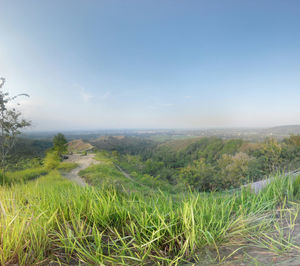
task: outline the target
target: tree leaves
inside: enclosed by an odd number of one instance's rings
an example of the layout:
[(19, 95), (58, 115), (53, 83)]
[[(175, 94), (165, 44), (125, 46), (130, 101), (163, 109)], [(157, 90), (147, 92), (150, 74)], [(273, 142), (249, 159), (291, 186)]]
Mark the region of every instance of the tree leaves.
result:
[(16, 142), (16, 137), (20, 134), (22, 129), (31, 125), (31, 122), (26, 120), (22, 118), (22, 114), (14, 108), (9, 108), (8, 103), (15, 100), (20, 96), (24, 96), (29, 97), (29, 94), (19, 94), (13, 97), (9, 97), (9, 93), (4, 91), (3, 87), (5, 83), (5, 79), (0, 77), (0, 140), (0, 144), (1, 152), (0, 150), (1, 162), (1, 167), (3, 174), (7, 164), (7, 157), (12, 148)]

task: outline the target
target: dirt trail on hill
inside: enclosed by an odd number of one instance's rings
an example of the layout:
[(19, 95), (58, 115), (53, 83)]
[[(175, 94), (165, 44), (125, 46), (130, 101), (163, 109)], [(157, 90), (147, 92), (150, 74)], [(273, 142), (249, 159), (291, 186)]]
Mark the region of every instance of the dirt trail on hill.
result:
[(85, 186), (88, 184), (79, 176), (79, 172), (84, 169), (90, 166), (90, 165), (97, 164), (100, 162), (94, 159), (95, 154), (89, 154), (84, 156), (79, 154), (74, 154), (72, 155), (68, 155), (68, 159), (64, 160), (64, 162), (73, 162), (78, 164), (78, 167), (77, 167), (68, 173), (63, 174), (66, 178), (76, 183), (81, 186)]
[(118, 165), (116, 163), (115, 166), (123, 175), (125, 177), (131, 181), (133, 182), (137, 182), (134, 180), (133, 179), (133, 178)]
[(148, 189), (152, 190), (152, 188), (150, 188), (147, 186), (137, 181), (129, 174), (120, 167), (119, 165), (115, 164), (114, 164), (117, 169), (121, 172), (123, 176), (134, 183), (135, 183), (141, 186), (142, 187), (148, 188)]

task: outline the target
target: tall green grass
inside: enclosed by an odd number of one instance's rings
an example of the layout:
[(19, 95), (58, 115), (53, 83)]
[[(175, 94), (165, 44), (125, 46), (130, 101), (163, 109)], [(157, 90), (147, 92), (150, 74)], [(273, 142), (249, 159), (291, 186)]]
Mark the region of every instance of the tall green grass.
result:
[(38, 167), (36, 168), (31, 168), (23, 170), (11, 172), (7, 172), (4, 176), (2, 174), (0, 177), (0, 184), (11, 185), (9, 184), (23, 183), (37, 178), (43, 175), (45, 175), (49, 172), (43, 167)]
[(73, 162), (61, 162), (57, 167), (58, 170), (65, 172), (69, 172), (75, 168), (78, 167), (78, 164)]
[[(22, 170), (16, 171), (12, 171), (6, 172), (4, 176), (0, 173), (0, 185), (9, 185), (21, 183), (25, 183), (31, 180), (33, 180), (49, 173), (50, 170), (46, 168), (48, 167), (43, 166), (39, 166), (39, 167), (30, 168)], [(56, 168), (62, 172), (68, 172), (70, 171), (78, 166), (76, 163), (68, 162), (58, 162)]]
[[(288, 200), (296, 200), (300, 197), (296, 186), (300, 184), (287, 178), (276, 178), (273, 183), (258, 194), (251, 193), (247, 188), (233, 194), (227, 193), (187, 193), (174, 196), (163, 192), (147, 195), (138, 191), (126, 193), (112, 185), (104, 184), (98, 187), (80, 187), (62, 178), (56, 170), (48, 175), (26, 184), (19, 184), (8, 187), (0, 187), (1, 216), (0, 221), (0, 264), (11, 264), (16, 263), (24, 265), (56, 262), (68, 264), (84, 263), (93, 264), (121, 264), (136, 265), (152, 263), (163, 264), (174, 264), (188, 262), (200, 262), (204, 251), (208, 249), (212, 250), (216, 260), (221, 262), (224, 257), (220, 251), (220, 247), (230, 242), (244, 244), (250, 239), (255, 244), (267, 243), (271, 246), (273, 242), (262, 242), (268, 233), (272, 234), (275, 223), (278, 217), (277, 209), (281, 206), (286, 208)], [(276, 246), (279, 250), (289, 247), (288, 242), (283, 242), (283, 246)]]

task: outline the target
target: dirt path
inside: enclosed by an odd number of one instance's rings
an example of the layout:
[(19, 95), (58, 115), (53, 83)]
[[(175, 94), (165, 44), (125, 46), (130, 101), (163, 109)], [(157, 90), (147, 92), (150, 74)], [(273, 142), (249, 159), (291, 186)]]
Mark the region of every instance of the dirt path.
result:
[(117, 169), (121, 172), (123, 176), (134, 183), (135, 183), (141, 186), (142, 187), (147, 188), (151, 190), (153, 190), (153, 189), (135, 180), (133, 180), (135, 179), (131, 177), (130, 174), (129, 174), (122, 169), (119, 165), (115, 164), (114, 164)]
[(63, 174), (66, 178), (78, 184), (78, 185), (83, 186), (87, 185), (87, 183), (79, 176), (79, 172), (84, 169), (93, 164), (96, 164), (100, 162), (94, 159), (95, 154), (89, 154), (84, 156), (79, 154), (68, 155), (68, 159), (65, 160), (65, 162), (73, 162), (78, 164), (78, 167), (77, 167), (68, 173)]
[(131, 181), (133, 182), (137, 182), (134, 180), (132, 180), (134, 179), (119, 166), (120, 165), (115, 164), (115, 166), (123, 175), (125, 177)]

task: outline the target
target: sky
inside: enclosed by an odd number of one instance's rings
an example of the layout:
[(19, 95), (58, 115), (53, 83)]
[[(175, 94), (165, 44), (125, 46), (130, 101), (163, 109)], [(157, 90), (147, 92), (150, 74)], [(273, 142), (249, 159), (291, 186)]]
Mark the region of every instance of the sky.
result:
[(267, 127), (281, 125), (300, 124), (300, 1), (296, 0), (208, 0), (204, 1), (198, 0), (63, 0), (0, 0), (0, 76), (6, 78), (5, 89), (11, 94), (28, 93), (30, 98), (19, 98), (20, 108), (26, 118), (33, 122), (32, 130), (80, 130), (130, 128), (195, 128), (218, 127)]

